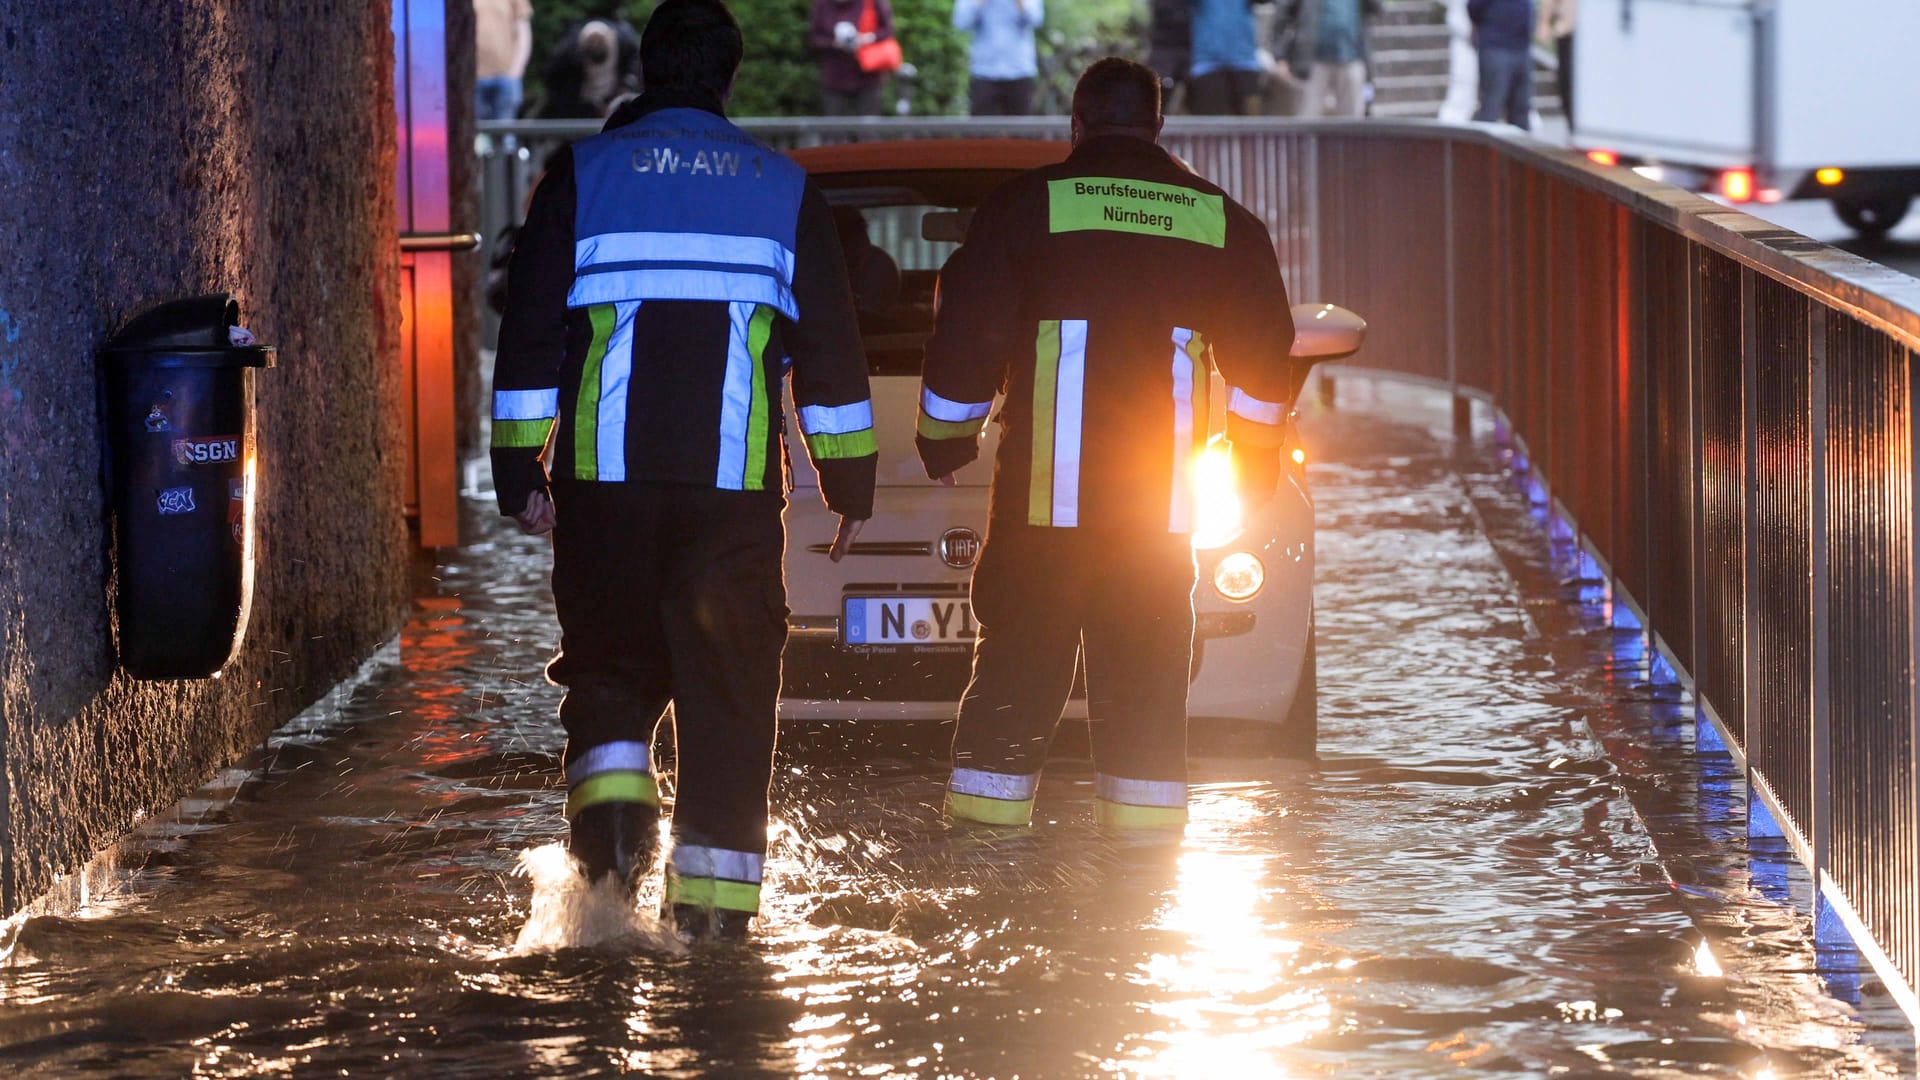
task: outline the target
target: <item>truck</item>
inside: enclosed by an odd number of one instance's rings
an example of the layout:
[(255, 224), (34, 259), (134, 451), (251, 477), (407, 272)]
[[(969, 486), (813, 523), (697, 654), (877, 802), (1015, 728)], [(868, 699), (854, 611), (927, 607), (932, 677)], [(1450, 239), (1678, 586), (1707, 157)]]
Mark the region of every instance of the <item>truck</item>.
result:
[(1845, 224), (1865, 237), (1883, 236), (1908, 213), (1920, 181), (1920, 0), (1581, 0), (1574, 39), (1572, 143), (1599, 163), (1624, 165), (1736, 203), (1828, 199)]

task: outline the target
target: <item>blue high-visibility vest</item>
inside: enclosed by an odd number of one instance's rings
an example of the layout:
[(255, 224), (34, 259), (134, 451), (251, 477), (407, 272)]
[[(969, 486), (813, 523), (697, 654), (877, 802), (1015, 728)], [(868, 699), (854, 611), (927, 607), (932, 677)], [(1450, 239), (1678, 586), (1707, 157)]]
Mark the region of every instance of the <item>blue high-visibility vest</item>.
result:
[(764, 305), (797, 322), (799, 316), (793, 293), (795, 234), (806, 177), (801, 168), (716, 114), (693, 108), (668, 108), (574, 145), (577, 189), (575, 279), (567, 300), (570, 307), (662, 300), (696, 300)]

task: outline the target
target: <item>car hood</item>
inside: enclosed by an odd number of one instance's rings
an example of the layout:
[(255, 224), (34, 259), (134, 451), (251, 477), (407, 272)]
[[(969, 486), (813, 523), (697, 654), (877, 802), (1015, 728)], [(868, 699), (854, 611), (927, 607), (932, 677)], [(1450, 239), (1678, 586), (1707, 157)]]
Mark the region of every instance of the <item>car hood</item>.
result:
[[(880, 486), (924, 486), (932, 482), (926, 475), (915, 446), (915, 428), (917, 421), (918, 377), (874, 376), (871, 381), (876, 439), (879, 451), (878, 482)], [(955, 475), (960, 486), (985, 487), (990, 484), (993, 458), (999, 438), (998, 423), (988, 423), (979, 458)], [(792, 481), (797, 488), (817, 488), (818, 482), (794, 419), (797, 409), (787, 409), (787, 440), (792, 452)]]

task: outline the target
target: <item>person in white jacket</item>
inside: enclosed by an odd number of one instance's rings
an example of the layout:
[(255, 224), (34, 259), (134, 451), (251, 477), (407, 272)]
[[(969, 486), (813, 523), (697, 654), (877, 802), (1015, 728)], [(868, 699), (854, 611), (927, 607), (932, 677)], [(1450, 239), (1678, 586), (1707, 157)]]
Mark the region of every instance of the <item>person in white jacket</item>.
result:
[(1440, 121), (1456, 123), (1470, 121), (1478, 105), (1478, 54), (1472, 42), (1472, 26), (1467, 11), (1467, 0), (1446, 0), (1446, 22), (1450, 35), (1448, 89), (1438, 115)]

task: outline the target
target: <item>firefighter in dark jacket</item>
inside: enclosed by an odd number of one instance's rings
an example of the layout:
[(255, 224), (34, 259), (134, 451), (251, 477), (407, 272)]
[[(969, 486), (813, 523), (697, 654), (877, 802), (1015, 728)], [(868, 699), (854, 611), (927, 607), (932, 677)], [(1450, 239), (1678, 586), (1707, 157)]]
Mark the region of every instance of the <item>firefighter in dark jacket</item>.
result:
[(1178, 827), (1186, 823), (1186, 703), (1193, 635), (1192, 466), (1209, 433), (1209, 373), (1217, 369), (1230, 389), (1226, 407), (1233, 456), (1250, 498), (1271, 498), (1278, 475), (1293, 328), (1272, 242), (1261, 221), (1155, 145), (1161, 125), (1160, 82), (1150, 69), (1111, 57), (1088, 68), (1073, 95), (1073, 151), (1065, 163), (1024, 173), (997, 190), (974, 214), (966, 241), (943, 269), (938, 316), (925, 361), (917, 443), (929, 477), (944, 479), (977, 456), (979, 435), (999, 394), (1003, 429), (992, 486), (989, 534), (973, 576), (972, 599), (979, 628), (971, 683), (961, 703), (945, 807), (955, 819), (1002, 825), (1028, 824), (1046, 751), (1084, 655), (1100, 822), (1117, 827)]
[(759, 905), (782, 649), (786, 638), (782, 389), (789, 366), (799, 422), (828, 506), (841, 516), (836, 562), (871, 513), (877, 463), (867, 371), (831, 210), (797, 165), (728, 123), (721, 111), (743, 51), (740, 28), (720, 0), (665, 0), (642, 34), (645, 92), (610, 118), (603, 132), (559, 154), (535, 194), (514, 254), (496, 365), (491, 453), (500, 508), (530, 532), (554, 531), (553, 587), (563, 640), (547, 676), (568, 689), (559, 714), (569, 738), (564, 760), (571, 852), (592, 880), (612, 875), (632, 887), (653, 858), (660, 802), (650, 751), (653, 729), (670, 702), (674, 706), (678, 784), (664, 902), (683, 934), (741, 937)]

